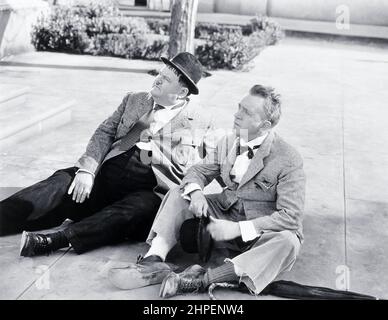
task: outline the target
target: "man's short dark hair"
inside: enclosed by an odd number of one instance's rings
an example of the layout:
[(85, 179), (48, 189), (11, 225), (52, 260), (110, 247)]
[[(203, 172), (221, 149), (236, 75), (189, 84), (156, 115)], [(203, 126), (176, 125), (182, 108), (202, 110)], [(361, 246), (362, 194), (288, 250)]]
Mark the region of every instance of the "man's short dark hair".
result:
[(174, 73), (174, 74), (178, 76), (178, 80), (181, 85), (189, 90), (187, 95), (188, 97), (191, 93), (190, 92), (189, 86), (186, 81), (184, 76), (182, 76), (182, 75), (178, 70), (173, 67), (169, 65), (166, 65), (168, 69), (172, 70)]
[(253, 86), (250, 90), (250, 94), (255, 96), (259, 96), (265, 99), (264, 106), (264, 111), (266, 115), (267, 120), (271, 122), (271, 126), (273, 127), (278, 124), (281, 114), (281, 99), (280, 95), (275, 92), (274, 88), (263, 86), (258, 84)]

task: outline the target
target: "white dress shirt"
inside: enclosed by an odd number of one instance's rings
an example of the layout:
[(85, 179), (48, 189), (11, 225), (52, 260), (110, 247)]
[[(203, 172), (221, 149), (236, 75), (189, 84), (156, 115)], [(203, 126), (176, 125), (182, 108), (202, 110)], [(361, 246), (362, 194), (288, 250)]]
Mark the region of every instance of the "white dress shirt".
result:
[[(230, 173), (230, 174), (234, 176), (233, 182), (239, 183), (246, 172), (249, 166), (252, 159), (248, 159), (248, 150), (237, 156), (233, 166)], [(246, 242), (254, 239), (259, 236), (252, 222), (250, 221), (240, 221), (239, 224), (240, 227), (242, 240)], [(269, 133), (267, 133), (264, 135), (256, 138), (247, 142), (246, 143), (242, 137), (240, 140), (240, 146), (247, 146), (253, 149), (254, 154), (258, 151), (252, 147), (256, 146), (261, 145)], [(201, 190), (201, 187), (195, 183), (191, 183), (186, 185), (183, 194), (182, 192), (182, 197), (190, 201), (190, 193), (196, 190)]]
[[(181, 101), (176, 104), (169, 106), (164, 106), (164, 109), (160, 109), (154, 112), (153, 120), (150, 125), (149, 129), (152, 135), (153, 135), (161, 129), (175, 117), (182, 109), (187, 103), (187, 100), (182, 103)], [(135, 144), (139, 149), (151, 151), (151, 146), (150, 142), (139, 142)], [(155, 102), (153, 107), (155, 109)]]
[[(234, 164), (231, 170), (230, 174), (234, 176), (233, 182), (240, 183), (242, 179), (242, 178), (246, 172), (252, 159), (248, 159), (248, 150), (241, 154), (236, 157)], [(245, 147), (245, 146), (249, 147), (254, 150), (253, 151), (254, 155), (257, 151), (257, 149), (253, 149), (254, 146), (260, 146), (267, 136), (267, 134), (264, 135), (256, 138), (248, 142), (245, 142), (243, 138), (240, 139), (240, 145), (241, 147)]]

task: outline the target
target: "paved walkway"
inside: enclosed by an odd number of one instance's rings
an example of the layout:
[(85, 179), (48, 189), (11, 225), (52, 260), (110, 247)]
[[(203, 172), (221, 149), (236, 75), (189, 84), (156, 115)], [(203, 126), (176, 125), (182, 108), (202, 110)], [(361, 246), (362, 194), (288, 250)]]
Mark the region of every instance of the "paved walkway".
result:
[[(256, 60), (254, 68), (248, 72), (218, 71), (200, 82), (201, 102), (215, 115), (219, 126), (230, 127), (238, 102), (254, 83), (270, 84), (283, 94), (283, 116), (277, 131), (300, 151), (304, 159), (307, 182), (307, 193), (304, 224), (306, 239), (299, 258), (293, 269), (284, 278), (307, 284), (343, 288), (344, 270), (349, 269), (348, 284), (351, 290), (388, 298), (388, 256), (388, 191), (388, 152), (387, 99), (388, 67), (387, 48), (382, 46), (368, 46), (334, 43), (319, 40), (285, 39), (280, 45), (266, 49)], [(41, 53), (32, 53), (11, 58), (0, 64), (0, 82), (31, 86), (33, 92), (78, 100), (73, 112), (73, 122), (47, 135), (35, 137), (0, 153), (0, 184), (3, 196), (14, 191), (16, 187), (25, 187), (46, 177), (57, 169), (72, 165), (84, 149), (89, 138), (98, 124), (112, 112), (126, 92), (148, 89), (152, 82), (152, 77), (143, 71), (161, 65), (157, 62), (129, 61), (111, 58)], [(135, 260), (137, 254), (147, 251), (145, 244), (125, 244), (100, 249), (78, 256), (72, 251), (62, 251), (47, 257), (18, 258), (19, 235), (0, 238), (0, 259), (2, 266), (0, 277), (0, 299), (157, 299), (158, 285), (131, 291), (116, 291), (106, 279), (106, 271), (116, 264)], [(220, 291), (219, 297), (225, 299), (247, 299), (254, 298), (240, 293)], [(190, 295), (183, 298), (206, 299), (205, 295)], [(186, 254), (184, 262), (189, 263), (195, 258)], [(85, 66), (101, 67), (96, 70), (88, 70)], [(44, 279), (50, 279), (48, 288)], [(38, 64), (51, 64), (47, 68)]]

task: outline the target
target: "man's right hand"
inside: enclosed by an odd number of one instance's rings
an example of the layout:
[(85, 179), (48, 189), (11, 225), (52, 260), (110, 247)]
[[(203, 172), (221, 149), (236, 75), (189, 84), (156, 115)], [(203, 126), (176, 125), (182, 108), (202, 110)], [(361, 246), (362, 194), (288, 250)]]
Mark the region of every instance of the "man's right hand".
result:
[(73, 193), (72, 200), (76, 202), (77, 203), (83, 203), (87, 196), (88, 199), (92, 189), (94, 181), (94, 179), (93, 175), (87, 172), (82, 172), (82, 171), (77, 173), (73, 181), (68, 190), (68, 192), (69, 196), (72, 192)]
[(191, 200), (190, 204), (189, 209), (196, 217), (207, 216), (208, 206), (208, 204), (206, 198), (203, 193), (202, 190), (197, 190), (190, 193)]

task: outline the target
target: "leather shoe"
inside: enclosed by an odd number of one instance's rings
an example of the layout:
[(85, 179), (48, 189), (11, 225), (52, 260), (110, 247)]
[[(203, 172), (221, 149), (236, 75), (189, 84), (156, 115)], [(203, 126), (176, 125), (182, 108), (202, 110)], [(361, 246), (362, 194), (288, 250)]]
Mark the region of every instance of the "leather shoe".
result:
[(204, 275), (206, 271), (204, 268), (198, 265), (194, 265), (189, 267), (180, 273), (170, 272), (164, 279), (161, 286), (159, 294), (160, 298), (169, 298), (178, 295), (186, 293), (203, 292), (206, 288), (204, 282)]
[(48, 240), (47, 235), (30, 232), (23, 231), (21, 239), (20, 248), (20, 256), (31, 257), (37, 255), (48, 254), (52, 252), (52, 247)]
[(166, 276), (171, 272), (177, 269), (177, 266), (170, 263), (163, 262), (161, 258), (155, 255), (152, 255), (145, 258), (139, 256), (136, 263), (133, 263), (123, 268), (113, 268), (109, 270), (108, 278), (113, 285), (118, 288), (124, 290), (128, 290), (161, 283)]

